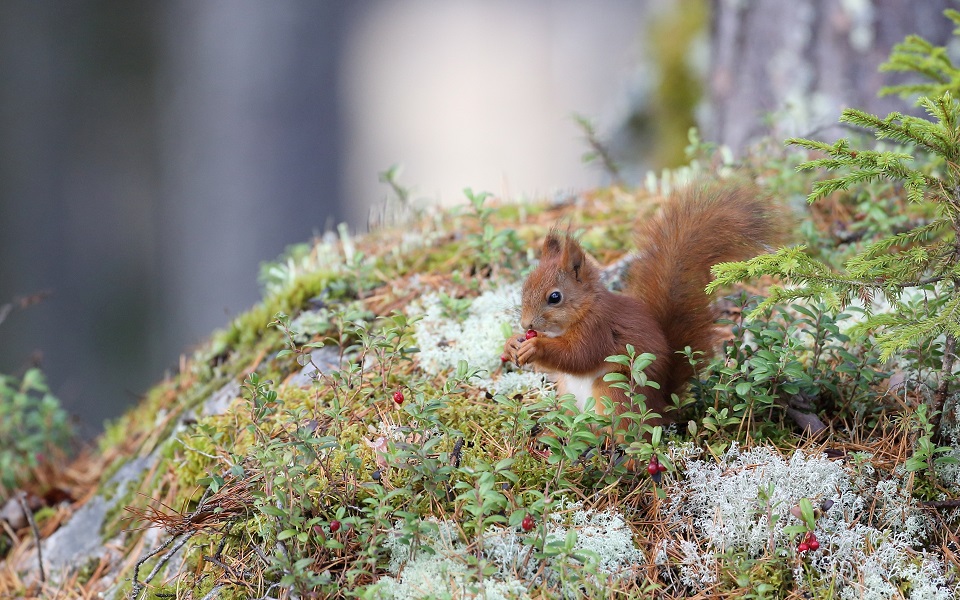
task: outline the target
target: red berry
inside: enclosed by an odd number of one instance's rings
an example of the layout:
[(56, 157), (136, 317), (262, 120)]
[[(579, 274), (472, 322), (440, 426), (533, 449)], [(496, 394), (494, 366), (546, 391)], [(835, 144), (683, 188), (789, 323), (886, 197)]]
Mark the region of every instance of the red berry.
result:
[(503, 353), (500, 358), (501, 362), (505, 363), (511, 361), (510, 357), (507, 353)]
[(807, 544), (810, 550), (817, 550), (820, 546), (819, 542), (815, 538), (810, 541)]
[(798, 547), (798, 552), (803, 553), (809, 550), (809, 545), (805, 542), (801, 542)]
[(341, 522), (340, 521), (335, 519), (331, 521), (329, 525), (329, 529), (331, 533), (335, 533), (339, 530), (341, 526)]
[(527, 331), (525, 335), (525, 339), (530, 340), (528, 339), (534, 338), (538, 335), (536, 331), (532, 329), (531, 329)]
[(399, 391), (394, 392), (393, 397), (394, 402), (399, 405), (403, 403), (405, 398), (402, 392), (402, 391), (397, 390)]
[(648, 475), (654, 475), (660, 472), (660, 465), (652, 461), (647, 466)]
[(524, 531), (529, 531), (533, 529), (535, 525), (535, 521), (531, 515), (527, 514), (523, 519), (521, 523), (521, 526)]
[(667, 471), (667, 467), (665, 465), (659, 464), (658, 467), (658, 472), (662, 472), (660, 473)]

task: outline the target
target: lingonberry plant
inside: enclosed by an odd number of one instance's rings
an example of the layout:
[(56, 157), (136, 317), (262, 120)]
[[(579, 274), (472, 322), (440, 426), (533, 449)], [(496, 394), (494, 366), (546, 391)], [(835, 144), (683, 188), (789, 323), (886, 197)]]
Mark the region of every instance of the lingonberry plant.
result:
[(72, 439), (73, 431), (67, 415), (56, 398), (49, 392), (43, 372), (36, 368), (28, 369), (21, 378), (0, 374), (0, 500), (8, 500), (19, 482), (50, 453), (64, 451)]

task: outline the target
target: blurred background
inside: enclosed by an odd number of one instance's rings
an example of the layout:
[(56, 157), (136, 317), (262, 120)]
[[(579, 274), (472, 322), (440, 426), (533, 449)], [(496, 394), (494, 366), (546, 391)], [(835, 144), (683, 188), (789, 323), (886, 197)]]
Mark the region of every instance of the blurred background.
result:
[(420, 198), (447, 204), (461, 201), (464, 186), (519, 200), (604, 184), (603, 172), (580, 160), (588, 148), (572, 115), (588, 117), (635, 183), (649, 170), (682, 164), (689, 126), (699, 124), (703, 137), (741, 151), (765, 135), (829, 135), (842, 107), (852, 105), (879, 112), (903, 109), (903, 102), (874, 96), (892, 78), (875, 72), (893, 45), (910, 32), (947, 44), (952, 26), (941, 14), (954, 0), (822, 0), (818, 2), (706, 0), (590, 0), (335, 1), (169, 0), (164, 2), (9, 0), (0, 3), (0, 310), (0, 373), (20, 374), (28, 365), (41, 364), (55, 393), (91, 436), (176, 365), (178, 357), (259, 299), (258, 264), (345, 221), (356, 232), (366, 231), (369, 215), (388, 194), (377, 175), (396, 163), (403, 166), (400, 179)]

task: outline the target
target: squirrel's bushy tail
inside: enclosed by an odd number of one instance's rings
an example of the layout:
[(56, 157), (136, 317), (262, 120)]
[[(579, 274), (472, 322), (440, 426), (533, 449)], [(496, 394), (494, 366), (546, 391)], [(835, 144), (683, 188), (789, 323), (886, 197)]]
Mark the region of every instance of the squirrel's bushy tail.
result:
[[(712, 298), (704, 292), (711, 279), (710, 268), (717, 263), (744, 260), (769, 250), (784, 239), (788, 221), (785, 211), (750, 182), (726, 182), (694, 184), (673, 194), (664, 204), (660, 214), (638, 228), (639, 257), (630, 268), (627, 280), (628, 293), (643, 300), (662, 329), (672, 350), (680, 351), (687, 347), (710, 354), (715, 341), (715, 311), (711, 309)], [(688, 380), (693, 372), (684, 356), (658, 357), (670, 361), (670, 381), (659, 382), (666, 399)]]

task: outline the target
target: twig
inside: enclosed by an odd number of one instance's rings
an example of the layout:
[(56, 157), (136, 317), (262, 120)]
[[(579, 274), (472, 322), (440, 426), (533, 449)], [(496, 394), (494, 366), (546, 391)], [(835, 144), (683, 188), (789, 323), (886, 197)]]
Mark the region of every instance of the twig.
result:
[(145, 561), (162, 551), (172, 543), (176, 536), (173, 536), (158, 547), (139, 560), (135, 564), (130, 597), (133, 600), (137, 600), (144, 589), (144, 585), (139, 580), (139, 569)]
[(461, 437), (457, 439), (454, 445), (451, 455), (452, 460), (451, 461), (454, 468), (460, 468), (462, 450), (464, 443), (464, 439)]
[(275, 598), (269, 595), (272, 590), (276, 588), (280, 587), (279, 583), (273, 583), (267, 590), (264, 595), (257, 600), (279, 600), (279, 596)]
[(0, 305), (0, 324), (2, 324), (14, 308), (19, 309), (24, 309), (40, 302), (50, 295), (50, 291), (41, 291), (25, 297), (20, 297), (14, 298), (11, 302)]
[(226, 584), (220, 583), (212, 588), (201, 600), (212, 600), (216, 597), (218, 593)]
[(27, 506), (25, 499), (25, 493), (21, 491), (16, 494), (16, 496), (19, 504), (30, 526), (36, 541), (38, 563), (40, 579), (41, 583), (45, 583), (45, 575), (42, 556), (42, 546), (40, 534), (38, 527), (32, 513)]
[(0, 527), (2, 527), (4, 533), (12, 540), (17, 539), (17, 535), (10, 525), (6, 519), (0, 519)]
[[(133, 581), (130, 596), (131, 600), (137, 600), (144, 589), (145, 585), (153, 580), (161, 569), (184, 544), (199, 531), (195, 530), (175, 535), (136, 562), (134, 570)], [(179, 541), (159, 560), (150, 573), (141, 583), (139, 580), (139, 571), (142, 565), (148, 560), (161, 552), (171, 545), (179, 537)]]
[(236, 575), (231, 567), (222, 562), (221, 560), (214, 556), (202, 555), (202, 559), (221, 568), (230, 577), (235, 579)]
[(936, 501), (923, 501), (921, 504), (926, 507), (942, 509), (943, 508), (953, 508), (960, 507), (960, 499), (954, 498), (956, 499), (951, 499)]
[(181, 444), (184, 448), (191, 451), (206, 457), (217, 461), (221, 460), (221, 457), (216, 456), (206, 453), (195, 448), (191, 446), (178, 437), (174, 439)]
[(264, 550), (257, 544), (253, 544), (252, 547), (254, 551), (263, 562), (268, 565), (270, 564), (270, 558), (266, 554)]

